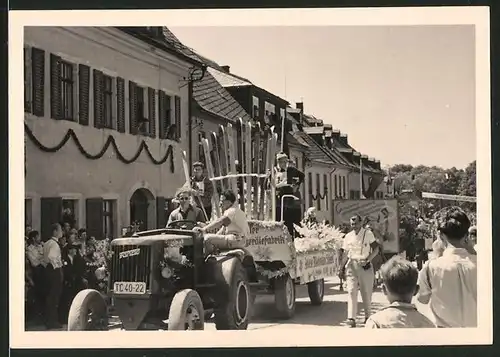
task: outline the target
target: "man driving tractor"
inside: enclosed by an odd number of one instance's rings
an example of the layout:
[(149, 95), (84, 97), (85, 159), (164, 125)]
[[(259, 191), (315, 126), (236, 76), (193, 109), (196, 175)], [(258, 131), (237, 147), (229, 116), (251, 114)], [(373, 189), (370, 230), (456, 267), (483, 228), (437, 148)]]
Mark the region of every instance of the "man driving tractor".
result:
[(189, 187), (183, 186), (178, 190), (176, 194), (176, 198), (179, 202), (179, 207), (174, 210), (170, 215), (168, 220), (167, 227), (172, 223), (176, 221), (181, 221), (185, 220), (195, 222), (206, 222), (206, 218), (201, 209), (192, 205), (190, 201), (191, 201), (192, 191)]
[(222, 250), (227, 250), (245, 247), (245, 239), (248, 235), (250, 231), (245, 212), (242, 211), (237, 203), (236, 196), (232, 190), (226, 190), (221, 194), (220, 203), (223, 213), (221, 217), (201, 228), (196, 226), (194, 229), (203, 233), (218, 229), (220, 230), (215, 234), (208, 233), (203, 236), (208, 250), (216, 248)]

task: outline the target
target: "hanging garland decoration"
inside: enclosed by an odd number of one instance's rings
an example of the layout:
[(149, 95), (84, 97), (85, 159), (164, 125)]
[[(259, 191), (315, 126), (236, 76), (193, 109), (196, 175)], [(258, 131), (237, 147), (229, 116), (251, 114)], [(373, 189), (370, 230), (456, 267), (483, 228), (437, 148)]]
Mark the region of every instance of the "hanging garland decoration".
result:
[(143, 140), (134, 156), (132, 158), (128, 159), (123, 156), (119, 150), (114, 137), (110, 134), (107, 140), (100, 152), (95, 155), (93, 155), (87, 152), (80, 142), (76, 134), (72, 129), (68, 129), (64, 137), (59, 144), (53, 147), (46, 147), (36, 138), (31, 130), (26, 123), (24, 123), (25, 131), (30, 140), (42, 151), (47, 152), (54, 153), (58, 151), (72, 138), (81, 154), (85, 156), (87, 159), (96, 160), (102, 158), (107, 151), (110, 145), (112, 145), (117, 156), (120, 161), (126, 164), (130, 164), (136, 161), (144, 149), (154, 165), (162, 165), (170, 158), (170, 170), (173, 174), (175, 170), (173, 154), (173, 146), (169, 145), (163, 158), (159, 160), (155, 159), (152, 154), (147, 143)]

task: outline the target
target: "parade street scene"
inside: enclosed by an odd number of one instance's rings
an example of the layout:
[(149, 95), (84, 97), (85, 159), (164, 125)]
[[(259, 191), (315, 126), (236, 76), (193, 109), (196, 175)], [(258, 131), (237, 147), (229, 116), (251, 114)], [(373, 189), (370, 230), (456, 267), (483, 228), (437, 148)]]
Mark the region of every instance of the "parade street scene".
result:
[(328, 327), (340, 329), (421, 328), (469, 328), (478, 326), (477, 256), (484, 253), (482, 239), (477, 240), (475, 82), (474, 27), (449, 26), (305, 27), (24, 27), (25, 264), (24, 331), (251, 330), (311, 329)]

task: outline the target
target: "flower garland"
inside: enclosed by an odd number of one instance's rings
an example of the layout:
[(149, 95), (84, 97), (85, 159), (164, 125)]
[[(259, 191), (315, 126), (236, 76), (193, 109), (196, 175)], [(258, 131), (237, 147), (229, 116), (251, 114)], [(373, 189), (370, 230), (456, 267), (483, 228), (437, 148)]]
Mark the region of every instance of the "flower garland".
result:
[(297, 253), (312, 252), (328, 250), (337, 250), (342, 247), (344, 234), (337, 228), (326, 225), (322, 223), (312, 225), (304, 224), (301, 226), (295, 225), (295, 228), (299, 235), (294, 242), (295, 249)]
[(290, 270), (289, 267), (284, 267), (280, 269), (276, 270), (272, 270), (266, 269), (259, 265), (257, 265), (256, 268), (257, 272), (262, 276), (266, 277), (267, 279), (271, 279), (283, 276), (287, 274)]
[(132, 158), (128, 159), (123, 156), (119, 150), (115, 138), (110, 134), (100, 152), (94, 155), (88, 153), (82, 145), (75, 132), (71, 129), (68, 130), (60, 143), (53, 147), (46, 147), (35, 137), (32, 131), (26, 123), (24, 123), (25, 132), (31, 141), (41, 150), (45, 152), (55, 153), (65, 146), (71, 137), (72, 138), (81, 154), (85, 156), (87, 159), (96, 160), (102, 158), (110, 146), (112, 146), (119, 160), (126, 164), (130, 164), (136, 161), (144, 149), (154, 165), (162, 165), (170, 158), (170, 169), (173, 174), (175, 169), (174, 162), (174, 157), (173, 146), (169, 145), (165, 154), (161, 160), (155, 160), (147, 143), (143, 140), (134, 156)]

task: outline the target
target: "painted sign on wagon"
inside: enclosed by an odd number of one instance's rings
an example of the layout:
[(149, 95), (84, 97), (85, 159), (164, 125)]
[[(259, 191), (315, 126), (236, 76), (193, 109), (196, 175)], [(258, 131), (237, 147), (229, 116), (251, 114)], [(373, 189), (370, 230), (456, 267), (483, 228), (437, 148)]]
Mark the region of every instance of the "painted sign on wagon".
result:
[(360, 215), (365, 225), (369, 224), (373, 231), (376, 238), (383, 243), (383, 251), (389, 253), (399, 253), (399, 224), (398, 203), (396, 199), (386, 200), (381, 200), (361, 199), (359, 200), (334, 200), (334, 206), (333, 221), (335, 226), (339, 227), (344, 226), (350, 226), (350, 218), (356, 214)]
[(296, 276), (301, 278), (301, 283), (306, 283), (328, 277), (334, 276), (338, 270), (339, 262), (339, 257), (335, 250), (322, 250), (324, 251), (311, 252), (297, 253), (297, 260), (296, 264), (297, 272)]
[(255, 261), (283, 261), (286, 265), (293, 260), (293, 254), (292, 250), (293, 244), (291, 237), (287, 232), (285, 235), (284, 224), (281, 222), (249, 220), (250, 235), (246, 239), (246, 248), (252, 255)]

